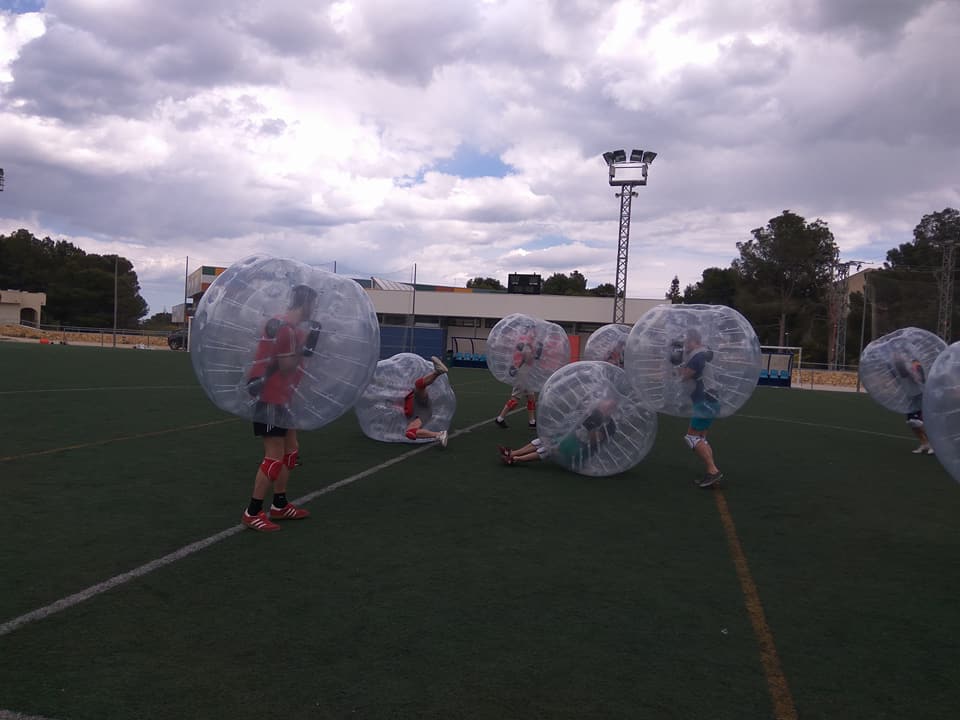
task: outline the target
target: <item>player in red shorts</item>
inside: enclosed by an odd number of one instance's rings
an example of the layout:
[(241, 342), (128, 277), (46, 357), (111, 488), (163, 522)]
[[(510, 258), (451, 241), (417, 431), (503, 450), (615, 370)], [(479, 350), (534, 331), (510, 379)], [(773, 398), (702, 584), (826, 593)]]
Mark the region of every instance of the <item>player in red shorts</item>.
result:
[(447, 444), (447, 431), (433, 431), (425, 429), (423, 425), (429, 421), (432, 416), (432, 408), (426, 388), (440, 376), (447, 373), (448, 369), (440, 359), (434, 356), (430, 358), (435, 368), (431, 373), (416, 380), (414, 389), (404, 399), (404, 413), (408, 420), (405, 436), (410, 440), (430, 438), (436, 440), (444, 448)]

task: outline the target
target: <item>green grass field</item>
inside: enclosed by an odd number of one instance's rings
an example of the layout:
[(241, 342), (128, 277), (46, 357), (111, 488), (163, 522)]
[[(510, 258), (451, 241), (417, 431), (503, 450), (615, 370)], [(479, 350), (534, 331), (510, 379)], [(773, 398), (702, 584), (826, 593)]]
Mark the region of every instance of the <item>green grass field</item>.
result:
[[(933, 457), (911, 455), (914, 442), (902, 419), (862, 395), (762, 388), (738, 415), (717, 422), (711, 439), (727, 480), (719, 493), (694, 487), (700, 469), (682, 441), (684, 421), (663, 416), (654, 450), (638, 467), (618, 477), (591, 480), (546, 463), (507, 468), (497, 460), (496, 444), (520, 445), (531, 436), (519, 414), (508, 431), (491, 423), (508, 391), (485, 370), (451, 370), (459, 405), (447, 450), (376, 443), (364, 437), (352, 414), (301, 439), (304, 465), (292, 474), (293, 499), (350, 479), (307, 503), (314, 516), (270, 536), (236, 529), (262, 452), (247, 423), (220, 413), (198, 388), (186, 353), (34, 345), (0, 342), (0, 476), (4, 510), (0, 537), (0, 718), (22, 715), (64, 720), (316, 718), (871, 718), (947, 718), (960, 709), (960, 571), (960, 489)], [(200, 541), (201, 545), (123, 583), (115, 579)], [(90, 588), (90, 597), (61, 609), (55, 603)]]

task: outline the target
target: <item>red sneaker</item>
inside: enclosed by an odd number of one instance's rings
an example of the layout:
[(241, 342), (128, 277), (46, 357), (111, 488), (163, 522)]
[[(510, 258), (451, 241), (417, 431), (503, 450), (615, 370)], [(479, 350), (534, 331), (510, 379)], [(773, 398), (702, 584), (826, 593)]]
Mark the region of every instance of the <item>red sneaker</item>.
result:
[(281, 509), (271, 505), (269, 516), (271, 520), (303, 519), (309, 517), (310, 511), (297, 507), (290, 502)]
[(256, 515), (250, 516), (245, 509), (242, 516), (242, 523), (247, 527), (262, 532), (274, 532), (282, 529), (280, 526), (270, 521), (267, 517), (265, 511), (261, 511)]

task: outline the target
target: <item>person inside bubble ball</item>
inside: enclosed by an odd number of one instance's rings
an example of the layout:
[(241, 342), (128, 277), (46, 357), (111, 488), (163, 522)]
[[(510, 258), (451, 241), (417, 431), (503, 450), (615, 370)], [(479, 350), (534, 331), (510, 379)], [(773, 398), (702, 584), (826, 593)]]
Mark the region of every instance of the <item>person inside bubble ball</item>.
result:
[(675, 341), (671, 347), (670, 362), (676, 366), (680, 378), (689, 388), (693, 411), (684, 441), (702, 461), (705, 468), (705, 476), (696, 483), (703, 488), (709, 488), (715, 486), (723, 479), (723, 475), (715, 463), (712, 447), (707, 439), (707, 433), (720, 408), (719, 401), (715, 392), (707, 389), (704, 380), (704, 374), (707, 364), (713, 360), (714, 354), (712, 350), (704, 346), (700, 332), (694, 328), (688, 328), (683, 341)]
[[(242, 523), (249, 528), (262, 532), (272, 532), (281, 529), (274, 521), (308, 518), (310, 512), (287, 501), (286, 493), (290, 472), (298, 463), (299, 446), (296, 430), (289, 427), (292, 423), (289, 405), (303, 376), (305, 359), (314, 354), (321, 329), (320, 324), (311, 320), (317, 301), (317, 292), (306, 284), (292, 287), (288, 309), (284, 314), (270, 318), (265, 324), (247, 380), (248, 391), (256, 398), (255, 417), (266, 421), (253, 423), (254, 435), (263, 441), (264, 455), (255, 477), (252, 497), (242, 516)], [(269, 514), (263, 510), (264, 498), (272, 485), (273, 494)]]
[(605, 359), (608, 362), (623, 369), (624, 365), (624, 356), (623, 351), (624, 349), (623, 344), (617, 344), (607, 355)]
[(933, 455), (934, 451), (925, 432), (922, 411), (922, 402), (925, 379), (925, 372), (920, 361), (916, 359), (910, 359), (899, 354), (894, 357), (894, 378), (904, 389), (907, 395), (912, 398), (910, 410), (906, 415), (906, 422), (921, 444), (911, 452), (915, 454), (926, 454)]
[(511, 394), (495, 420), (496, 424), (503, 429), (509, 427), (505, 419), (505, 415), (517, 407), (525, 397), (528, 417), (528, 427), (536, 427), (536, 394), (525, 387), (524, 383), (526, 374), (532, 367), (534, 362), (540, 359), (543, 351), (543, 343), (535, 340), (534, 329), (530, 327), (527, 332), (521, 337), (515, 349), (511, 366), (508, 372), (516, 381), (511, 390)]
[(520, 448), (513, 450), (502, 446), (498, 447), (501, 459), (507, 465), (545, 460), (549, 458), (575, 470), (579, 469), (596, 454), (602, 445), (611, 439), (618, 429), (612, 416), (617, 404), (612, 400), (605, 400), (598, 404), (577, 427), (559, 441), (554, 447), (550, 447), (538, 438)]
[(412, 440), (428, 438), (436, 440), (442, 447), (447, 447), (448, 437), (447, 431), (431, 431), (422, 426), (432, 418), (432, 408), (427, 389), (437, 378), (449, 371), (446, 366), (437, 356), (432, 356), (431, 361), (434, 367), (433, 371), (415, 381), (414, 389), (407, 394), (404, 400), (404, 414), (408, 421), (405, 434), (408, 440)]

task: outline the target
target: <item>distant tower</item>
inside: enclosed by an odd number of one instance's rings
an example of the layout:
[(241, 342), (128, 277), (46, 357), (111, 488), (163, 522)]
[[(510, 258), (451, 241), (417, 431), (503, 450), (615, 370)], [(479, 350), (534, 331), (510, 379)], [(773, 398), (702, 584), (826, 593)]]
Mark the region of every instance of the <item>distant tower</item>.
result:
[(849, 296), (849, 274), (851, 266), (856, 265), (858, 272), (866, 261), (853, 261), (841, 262), (837, 259), (834, 264), (835, 277), (833, 283), (833, 297), (832, 302), (835, 325), (834, 329), (832, 361), (829, 369), (838, 369), (845, 365), (847, 319), (850, 311)]
[(620, 200), (619, 238), (614, 299), (613, 323), (625, 323), (625, 304), (629, 237), (632, 200), (637, 194), (633, 188), (647, 185), (648, 168), (658, 154), (652, 151), (632, 150), (628, 161), (625, 151), (621, 149), (603, 153), (603, 157), (608, 167), (609, 185), (622, 188), (616, 195)]
[(942, 244), (943, 253), (942, 258), (942, 266), (939, 279), (939, 311), (937, 328), (938, 334), (948, 345), (951, 341), (953, 306), (953, 282), (955, 267), (955, 251), (956, 245), (955, 241), (947, 241)]

